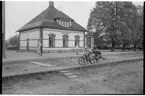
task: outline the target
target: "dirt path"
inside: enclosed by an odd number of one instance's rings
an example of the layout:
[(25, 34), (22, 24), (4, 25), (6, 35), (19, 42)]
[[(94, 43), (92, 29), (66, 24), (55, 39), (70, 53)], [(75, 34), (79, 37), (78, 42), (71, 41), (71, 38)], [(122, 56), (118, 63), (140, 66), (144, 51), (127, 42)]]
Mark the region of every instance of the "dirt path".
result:
[(92, 86), (95, 86), (95, 84), (100, 85), (99, 88), (103, 90), (101, 91), (100, 89), (98, 93), (105, 93), (105, 91), (107, 95), (107, 93), (120, 94), (142, 94), (143, 92), (143, 61), (134, 61), (136, 62), (132, 62), (122, 63), (114, 65), (101, 68), (89, 68), (83, 69), (83, 73), (80, 73), (79, 70), (69, 70), (73, 73), (79, 76), (80, 77), (79, 82), (87, 81), (87, 82), (89, 85), (92, 84)]
[[(33, 61), (31, 61), (23, 63), (18, 63), (10, 64), (12, 63), (7, 64), (3, 64), (2, 69), (3, 69), (2, 71), (2, 75), (3, 77), (8, 76), (12, 76), (17, 74), (18, 75), (32, 73), (44, 72), (48, 71), (61, 69), (75, 67), (79, 66), (78, 62), (78, 58), (71, 58), (69, 59), (57, 59), (43, 60), (39, 62)], [(130, 54), (126, 55), (113, 55), (105, 56), (103, 57), (107, 60), (100, 60), (100, 61), (96, 63), (96, 64), (100, 63), (99, 64), (103, 63), (114, 62), (120, 60), (126, 60), (130, 59), (143, 58), (143, 54)]]
[(39, 74), (22, 76), (7, 78), (3, 79), (2, 84), (2, 93), (5, 94), (142, 94), (143, 88), (143, 62), (141, 59), (140, 61), (130, 62), (113, 65), (108, 66), (100, 68), (95, 67), (84, 68), (83, 70), (83, 74), (79, 69), (63, 70), (78, 76), (78, 78), (69, 78), (61, 72), (43, 73)]

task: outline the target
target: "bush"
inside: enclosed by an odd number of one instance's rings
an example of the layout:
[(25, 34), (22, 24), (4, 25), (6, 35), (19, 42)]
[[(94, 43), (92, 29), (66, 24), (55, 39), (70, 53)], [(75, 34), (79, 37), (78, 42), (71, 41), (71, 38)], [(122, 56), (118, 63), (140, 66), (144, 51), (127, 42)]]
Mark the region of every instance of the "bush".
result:
[(59, 49), (58, 53), (62, 53), (61, 49), (60, 51)]
[(11, 50), (18, 50), (18, 47), (9, 47), (6, 49)]
[(138, 47), (139, 50), (143, 50), (143, 47)]
[(106, 49), (111, 49), (111, 47), (105, 46), (98, 46), (98, 49), (104, 50), (103, 49), (105, 50)]

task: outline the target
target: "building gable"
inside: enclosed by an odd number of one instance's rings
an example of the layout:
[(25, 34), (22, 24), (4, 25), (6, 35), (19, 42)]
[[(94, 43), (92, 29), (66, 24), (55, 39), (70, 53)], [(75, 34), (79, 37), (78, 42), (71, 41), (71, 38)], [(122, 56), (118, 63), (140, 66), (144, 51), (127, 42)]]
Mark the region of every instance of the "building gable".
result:
[[(49, 7), (34, 18), (17, 31), (18, 32), (19, 32), (33, 28), (37, 28), (40, 27), (45, 28), (60, 29), (66, 30), (79, 31), (86, 31), (86, 29), (84, 28), (73, 20), (73, 19), (64, 13), (60, 11), (55, 8), (53, 3), (51, 0), (49, 3)], [(61, 20), (62, 22), (66, 21), (71, 23), (68, 24), (70, 25), (68, 26), (64, 24), (58, 24), (60, 23), (56, 21), (58, 20)]]

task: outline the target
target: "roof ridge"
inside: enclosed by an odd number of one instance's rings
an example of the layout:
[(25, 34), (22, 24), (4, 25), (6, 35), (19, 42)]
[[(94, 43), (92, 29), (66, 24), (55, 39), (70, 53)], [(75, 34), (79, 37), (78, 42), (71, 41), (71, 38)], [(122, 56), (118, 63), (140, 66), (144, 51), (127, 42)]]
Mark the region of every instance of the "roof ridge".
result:
[[(73, 19), (63, 12), (59, 10), (54, 7), (47, 7), (46, 9), (32, 19), (22, 27), (18, 30), (16, 31), (19, 32), (30, 29), (31, 28), (42, 27), (46, 27), (50, 28), (48, 27), (55, 28), (65, 29), (72, 30), (80, 30), (85, 31), (85, 28), (84, 28), (76, 22), (73, 20), (75, 19)], [(72, 26), (68, 28), (64, 28), (60, 26), (60, 25), (55, 22), (55, 18), (61, 18), (65, 20), (72, 20), (73, 22), (72, 21)]]

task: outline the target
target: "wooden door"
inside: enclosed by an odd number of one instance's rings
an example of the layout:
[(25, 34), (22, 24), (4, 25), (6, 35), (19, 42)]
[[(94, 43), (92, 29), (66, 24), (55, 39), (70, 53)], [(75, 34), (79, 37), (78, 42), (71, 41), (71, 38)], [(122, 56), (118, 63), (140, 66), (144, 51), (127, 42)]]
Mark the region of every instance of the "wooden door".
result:
[(91, 37), (87, 37), (87, 47), (91, 48)]

